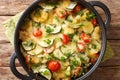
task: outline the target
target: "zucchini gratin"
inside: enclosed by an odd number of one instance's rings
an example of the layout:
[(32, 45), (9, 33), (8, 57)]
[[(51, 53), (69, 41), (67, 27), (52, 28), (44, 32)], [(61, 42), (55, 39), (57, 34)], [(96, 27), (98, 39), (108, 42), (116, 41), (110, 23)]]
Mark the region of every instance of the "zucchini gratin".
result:
[(87, 71), (88, 72), (91, 67), (96, 61), (98, 59), (101, 48), (101, 32), (100, 27), (97, 21), (96, 16), (94, 13), (87, 8), (76, 2), (69, 0), (56, 0), (55, 2), (51, 2), (49, 1), (45, 3), (40, 2), (36, 8), (25, 18), (21, 27), (19, 31), (19, 35), (21, 51), (25, 57), (26, 63), (31, 71), (37, 75), (41, 75), (43, 76), (49, 80), (68, 80), (75, 79), (80, 76), (84, 75)]

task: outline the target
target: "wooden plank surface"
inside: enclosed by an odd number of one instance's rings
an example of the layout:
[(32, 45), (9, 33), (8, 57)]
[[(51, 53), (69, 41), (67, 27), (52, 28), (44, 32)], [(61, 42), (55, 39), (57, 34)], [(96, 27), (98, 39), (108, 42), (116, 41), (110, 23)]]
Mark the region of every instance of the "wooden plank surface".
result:
[[(120, 34), (120, 15), (119, 17), (120, 9), (120, 0), (85, 0), (88, 1), (100, 1), (106, 4), (109, 8), (111, 12), (112, 18), (110, 27), (107, 30), (107, 38), (115, 52), (116, 53), (114, 57), (108, 60), (101, 64), (97, 70), (89, 77), (85, 80), (116, 80), (120, 80)], [(10, 63), (10, 57), (12, 53), (14, 50), (12, 46), (9, 41), (5, 35), (5, 29), (2, 24), (2, 22), (6, 20), (19, 12), (23, 11), (24, 9), (28, 7), (30, 3), (34, 1), (35, 0), (4, 0), (0, 0), (0, 80), (20, 80), (14, 76), (10, 70), (9, 65), (10, 67), (9, 61)], [(19, 71), (21, 71), (21, 73), (25, 73), (23, 69), (20, 66), (19, 62), (17, 61), (15, 62), (17, 63), (16, 65)], [(97, 8), (96, 8), (104, 19), (104, 16), (105, 18), (104, 13), (101, 9)]]

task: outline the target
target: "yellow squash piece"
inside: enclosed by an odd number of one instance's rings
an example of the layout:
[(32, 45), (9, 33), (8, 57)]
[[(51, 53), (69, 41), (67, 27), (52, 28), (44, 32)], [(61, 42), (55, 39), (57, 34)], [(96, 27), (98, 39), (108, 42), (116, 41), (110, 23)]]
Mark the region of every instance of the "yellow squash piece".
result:
[(43, 52), (43, 48), (41, 46), (37, 45), (35, 49), (32, 50), (27, 52), (28, 54), (33, 55), (37, 55)]
[(83, 22), (84, 26), (82, 26), (84, 32), (88, 34), (92, 33), (92, 32), (94, 29), (94, 27), (92, 23), (88, 21), (84, 21), (86, 22)]

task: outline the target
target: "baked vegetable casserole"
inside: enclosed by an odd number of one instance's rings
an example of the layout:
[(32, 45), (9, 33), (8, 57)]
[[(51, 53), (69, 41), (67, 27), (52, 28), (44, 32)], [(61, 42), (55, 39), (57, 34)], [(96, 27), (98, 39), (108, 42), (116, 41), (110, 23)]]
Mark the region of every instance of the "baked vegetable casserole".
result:
[(33, 12), (32, 12), (25, 18), (19, 31), (19, 38), (21, 42), (20, 44), (21, 48), (21, 52), (23, 53), (26, 63), (27, 64), (29, 69), (35, 73), (35, 74), (44, 76), (46, 79), (51, 80), (69, 80), (74, 79), (85, 74), (87, 72), (88, 72), (91, 67), (97, 60), (99, 56), (99, 53), (101, 49), (101, 30), (96, 18), (96, 15), (91, 11), (87, 8), (82, 5), (70, 0), (56, 0), (55, 2), (51, 2), (49, 1), (45, 3), (40, 2), (34, 10)]

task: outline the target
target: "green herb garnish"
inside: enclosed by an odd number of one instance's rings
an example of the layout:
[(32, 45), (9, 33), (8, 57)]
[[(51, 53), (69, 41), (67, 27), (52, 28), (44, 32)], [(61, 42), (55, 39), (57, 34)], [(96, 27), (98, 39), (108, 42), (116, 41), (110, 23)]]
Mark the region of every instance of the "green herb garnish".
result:
[(87, 15), (87, 19), (90, 20), (94, 19), (96, 16), (93, 12), (91, 12)]
[(56, 16), (55, 15), (55, 19), (59, 22), (59, 18)]
[(51, 26), (46, 26), (46, 32), (49, 33), (53, 32), (55, 30), (50, 27)]
[(72, 59), (71, 66), (72, 69), (76, 68), (77, 64), (78, 66), (78, 62), (75, 58), (73, 61)]
[(77, 15), (83, 16), (84, 14), (84, 12), (83, 11), (79, 11), (78, 13), (77, 11)]
[(80, 26), (84, 26), (86, 25), (82, 23), (80, 24), (78, 25)]
[(41, 27), (41, 23), (32, 21), (32, 27)]
[(42, 72), (43, 75), (48, 75), (49, 74), (48, 70), (44, 70), (46, 71)]
[(52, 40), (46, 39), (48, 40), (44, 40), (44, 42), (50, 45), (51, 41)]
[(80, 57), (80, 59), (83, 63), (85, 61), (84, 58)]
[(65, 57), (61, 57), (61, 61), (65, 61)]
[(22, 45), (25, 50), (30, 50), (34, 48), (35, 47), (35, 43), (34, 43), (30, 40), (28, 41), (26, 41), (22, 42)]
[(28, 46), (33, 46), (35, 44), (31, 41), (27, 41), (23, 43), (25, 44), (23, 45)]
[(74, 33), (72, 34), (68, 34), (68, 35), (70, 39), (71, 42), (75, 34)]
[(97, 48), (97, 45), (93, 44), (92, 43), (92, 48), (95, 49)]
[(64, 56), (70, 57), (71, 56), (71, 52), (63, 53), (66, 55)]
[(67, 21), (72, 22), (73, 22), (73, 21), (70, 17), (69, 15), (67, 18)]

